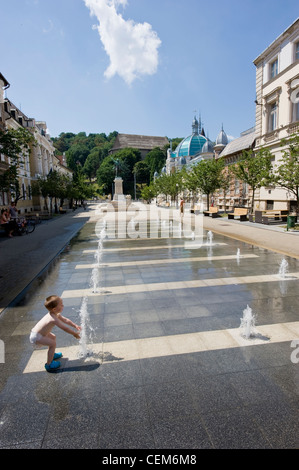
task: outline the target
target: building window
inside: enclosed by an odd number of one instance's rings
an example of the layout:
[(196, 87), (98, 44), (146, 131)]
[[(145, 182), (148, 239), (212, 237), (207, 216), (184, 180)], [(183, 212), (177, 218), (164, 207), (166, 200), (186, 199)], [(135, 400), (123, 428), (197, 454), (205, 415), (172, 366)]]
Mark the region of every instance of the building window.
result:
[(5, 192), (0, 192), (0, 203), (1, 207), (3, 205), (7, 205), (8, 203), (9, 197), (8, 199), (8, 194)]
[(295, 45), (295, 60), (299, 60), (299, 40)]
[[(298, 102), (294, 103), (293, 106), (293, 122), (299, 121), (299, 99)], [(298, 91), (297, 98), (299, 98), (299, 93)]]
[(243, 182), (242, 189), (242, 194), (243, 198), (246, 198), (248, 194), (248, 184), (247, 182)]
[(278, 73), (278, 59), (275, 59), (270, 65), (270, 78), (274, 78)]
[(270, 104), (269, 115), (269, 122), (268, 131), (270, 132), (276, 129), (277, 127), (277, 103), (272, 103), (274, 104)]

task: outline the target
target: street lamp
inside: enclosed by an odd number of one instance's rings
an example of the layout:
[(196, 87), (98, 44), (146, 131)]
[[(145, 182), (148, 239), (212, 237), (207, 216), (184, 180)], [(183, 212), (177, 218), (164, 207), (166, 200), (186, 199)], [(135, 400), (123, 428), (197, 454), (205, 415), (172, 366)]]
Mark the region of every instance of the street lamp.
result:
[(134, 199), (136, 202), (136, 172), (134, 171), (133, 175), (134, 173)]

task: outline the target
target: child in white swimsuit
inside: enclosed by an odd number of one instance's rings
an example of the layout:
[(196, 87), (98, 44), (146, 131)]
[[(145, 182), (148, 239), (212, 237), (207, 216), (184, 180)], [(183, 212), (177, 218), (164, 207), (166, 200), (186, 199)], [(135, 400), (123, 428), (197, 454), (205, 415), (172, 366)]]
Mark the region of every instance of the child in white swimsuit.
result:
[[(49, 372), (53, 371), (60, 367), (60, 362), (56, 360), (62, 357), (62, 353), (55, 353), (56, 345), (56, 336), (52, 332), (53, 327), (57, 326), (68, 333), (73, 335), (75, 338), (80, 339), (79, 331), (81, 330), (81, 327), (77, 325), (67, 318), (62, 316), (61, 313), (63, 310), (63, 302), (60, 297), (53, 295), (46, 299), (45, 306), (48, 310), (48, 313), (36, 324), (32, 330), (29, 338), (34, 347), (48, 346), (48, 353), (47, 362), (45, 365), (45, 369)], [(71, 330), (67, 325), (72, 327), (78, 331)]]

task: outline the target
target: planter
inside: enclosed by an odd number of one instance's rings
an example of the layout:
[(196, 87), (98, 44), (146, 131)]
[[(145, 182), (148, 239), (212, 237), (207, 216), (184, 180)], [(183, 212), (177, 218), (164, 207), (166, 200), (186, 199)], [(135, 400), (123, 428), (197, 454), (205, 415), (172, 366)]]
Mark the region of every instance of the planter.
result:
[(288, 215), (287, 218), (287, 230), (289, 230), (289, 228), (293, 228), (295, 227), (296, 219), (297, 218), (296, 215)]

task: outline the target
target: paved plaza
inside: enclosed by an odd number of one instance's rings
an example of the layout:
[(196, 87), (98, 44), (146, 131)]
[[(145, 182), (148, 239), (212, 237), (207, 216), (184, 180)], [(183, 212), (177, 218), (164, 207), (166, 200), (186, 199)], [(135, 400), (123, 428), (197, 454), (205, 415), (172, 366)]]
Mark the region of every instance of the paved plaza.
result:
[[(299, 447), (299, 236), (272, 229), (257, 229), (249, 242), (252, 225), (216, 219), (205, 220), (202, 240), (191, 233), (187, 238), (182, 237), (178, 211), (169, 219), (161, 209), (157, 237), (112, 239), (104, 212), (100, 212), (94, 207), (36, 229), (32, 236), (56, 230), (56, 258), (45, 250), (44, 271), (38, 265), (35, 279), (26, 280), (22, 297), (7, 307), (3, 296), (0, 320), (0, 338), (4, 347), (5, 362), (0, 364), (0, 448), (56, 449), (60, 448), (115, 449), (294, 449)], [(63, 352), (62, 365), (58, 372), (49, 374), (45, 371), (46, 349), (33, 350), (28, 338), (32, 328), (46, 311), (43, 305), (44, 299), (51, 294), (62, 296), (65, 305), (63, 315), (84, 326), (84, 338), (79, 342), (56, 327), (57, 350)], [(243, 314), (248, 305), (256, 319), (249, 338), (240, 327)], [(284, 277), (278, 273), (283, 258), (288, 262), (288, 270)], [(69, 217), (68, 228), (62, 227)], [(30, 240), (30, 235), (17, 240)], [(0, 247), (8, 247), (8, 239)], [(275, 239), (275, 251), (270, 249)], [(17, 241), (12, 240), (18, 253)]]

